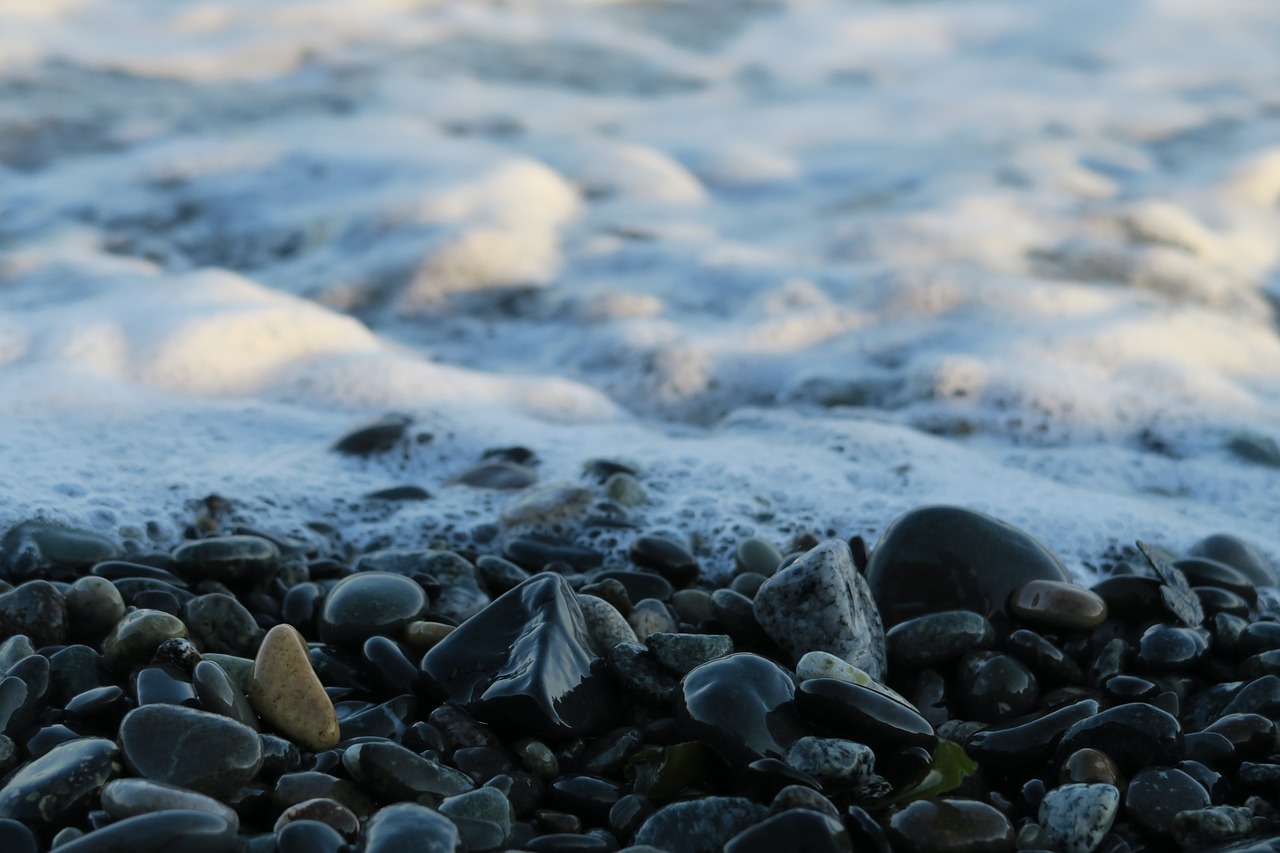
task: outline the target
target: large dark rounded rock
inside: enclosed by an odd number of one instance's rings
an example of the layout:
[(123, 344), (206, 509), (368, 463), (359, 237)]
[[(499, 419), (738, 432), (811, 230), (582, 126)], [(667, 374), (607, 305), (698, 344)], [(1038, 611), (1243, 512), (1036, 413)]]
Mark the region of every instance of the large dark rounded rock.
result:
[(340, 581), (326, 597), (319, 620), (319, 634), (325, 642), (335, 646), (358, 647), (373, 635), (398, 636), (408, 624), (418, 617), (428, 601), (421, 585), (406, 577), (389, 573), (371, 572), (354, 574)]
[(1224, 563), (1240, 572), (1256, 586), (1275, 586), (1280, 582), (1280, 578), (1272, 561), (1260, 548), (1236, 536), (1229, 534), (1214, 534), (1199, 541), (1189, 549), (1188, 556), (1207, 558)]
[(140, 707), (126, 715), (120, 726), (120, 739), (127, 762), (140, 775), (153, 780), (186, 788), (215, 797), (226, 796), (255, 777), (263, 762), (262, 746), (258, 734), (251, 729), (227, 717), (181, 706), (154, 704)]
[(676, 711), (677, 720), (690, 735), (708, 743), (732, 765), (740, 768), (762, 757), (782, 758), (793, 742), (804, 734), (793, 702), (795, 687), (791, 675), (767, 658), (740, 652), (694, 668), (681, 682)]
[(545, 573), (532, 577), (487, 606), (426, 653), (420, 666), (442, 695), (464, 706), (473, 716), (485, 722), (546, 737), (566, 737), (601, 731), (614, 724), (617, 703), (605, 663), (591, 650), (584, 617), (575, 593), (561, 574)]
[(6, 780), (0, 791), (0, 817), (22, 821), (31, 824), (50, 824), (71, 819), (72, 815), (84, 808), (105, 783), (120, 771), (120, 751), (113, 741), (97, 738), (89, 738), (61, 744), (28, 764)]
[(1207, 808), (1210, 804), (1210, 795), (1194, 778), (1181, 770), (1170, 767), (1150, 767), (1132, 777), (1125, 796), (1125, 810), (1131, 821), (1147, 834), (1157, 837), (1165, 837), (1170, 834), (1174, 818), (1179, 812)]
[(973, 610), (987, 616), (1004, 611), (1009, 594), (1031, 580), (1070, 581), (1068, 570), (1047, 547), (1020, 529), (988, 515), (959, 507), (937, 506), (911, 510), (890, 524), (873, 552), (865, 574), (886, 627), (922, 614), (959, 608)]

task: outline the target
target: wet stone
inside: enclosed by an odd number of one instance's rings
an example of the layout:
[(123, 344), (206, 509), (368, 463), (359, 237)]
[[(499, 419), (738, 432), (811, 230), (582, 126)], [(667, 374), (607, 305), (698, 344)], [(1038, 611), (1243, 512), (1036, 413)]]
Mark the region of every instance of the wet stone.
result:
[(194, 707), (199, 705), (193, 686), (184, 674), (176, 668), (165, 665), (153, 665), (136, 670), (131, 677), (134, 697), (139, 706), (143, 705), (161, 703)]
[(493, 555), (485, 555), (478, 558), (475, 563), (477, 579), (493, 597), (504, 594), (529, 578), (529, 573), (512, 562)]
[(674, 633), (677, 629), (677, 625), (666, 605), (662, 602), (655, 599), (642, 599), (635, 604), (626, 618), (636, 638), (642, 641), (646, 640), (648, 636), (654, 633)]
[(0, 539), (0, 570), (8, 571), (13, 577), (21, 579), (40, 577), (48, 568), (77, 568), (117, 558), (120, 552), (118, 547), (112, 540), (91, 531), (71, 528), (48, 522), (33, 519), (14, 525)]
[(1249, 682), (1236, 693), (1220, 712), (1222, 716), (1238, 713), (1256, 713), (1263, 716), (1272, 717), (1280, 713), (1280, 678), (1276, 675), (1266, 675)]
[(733, 652), (733, 643), (731, 638), (726, 635), (664, 633), (655, 632), (646, 637), (644, 643), (659, 663), (679, 675), (684, 675), (701, 665), (715, 659), (721, 658)]
[(1080, 631), (1091, 629), (1104, 621), (1107, 615), (1107, 607), (1105, 601), (1095, 593), (1083, 587), (1062, 581), (1034, 580), (1016, 589), (1009, 598), (1008, 608), (1012, 615), (1023, 621), (1059, 630)]
[(1245, 713), (1237, 713), (1220, 717), (1203, 731), (1222, 735), (1231, 743), (1234, 751), (1244, 759), (1258, 758), (1270, 753), (1275, 748), (1277, 728), (1273, 721), (1259, 714)]
[(807, 652), (816, 650), (829, 652), (868, 672), (874, 678), (882, 678), (886, 665), (885, 640), (879, 612), (866, 581), (856, 569), (847, 543), (834, 538), (816, 547), (790, 565), (774, 574), (758, 591), (752, 605), (756, 620), (767, 635), (797, 661)]
[(445, 696), (460, 704), (478, 719), (549, 737), (583, 734), (608, 728), (616, 715), (611, 680), (594, 665), (599, 659), (591, 649), (577, 596), (562, 576), (548, 573), (537, 575), (492, 603), (425, 654), (421, 667)]
[(636, 845), (647, 845), (674, 853), (717, 853), (736, 835), (763, 820), (767, 814), (766, 808), (744, 798), (711, 796), (697, 800), (675, 803), (662, 807), (648, 817), (637, 832), (634, 840)]
[(632, 602), (636, 602), (650, 598), (660, 601), (671, 600), (675, 590), (671, 583), (658, 574), (646, 571), (632, 570), (608, 569), (592, 575), (593, 581), (598, 583), (616, 579), (623, 586)]
[(739, 574), (733, 578), (729, 588), (750, 598), (754, 598), (760, 588), (768, 579), (766, 576), (751, 572), (745, 572)]
[(1222, 805), (1207, 808), (1185, 810), (1174, 815), (1170, 829), (1171, 838), (1181, 848), (1186, 849), (1248, 835), (1253, 832), (1253, 814), (1249, 808)]
[(603, 485), (602, 491), (607, 498), (620, 506), (630, 508), (640, 506), (648, 502), (649, 498), (648, 492), (637, 478), (629, 474), (620, 472), (611, 476)]
[(125, 615), (103, 642), (103, 652), (107, 664), (113, 671), (124, 672), (150, 659), (159, 645), (170, 638), (187, 636), (187, 629), (180, 619), (172, 615), (153, 610), (139, 609)]
[(275, 853), (342, 853), (346, 847), (345, 841), (341, 834), (323, 822), (302, 819), (292, 821), (277, 831), (275, 839)]
[(1078, 664), (1064, 653), (1061, 649), (1040, 635), (1027, 629), (1018, 629), (1006, 637), (1002, 647), (1004, 651), (1020, 660), (1030, 668), (1043, 683), (1078, 684), (1083, 678), (1083, 674)]
[(829, 800), (818, 791), (805, 785), (794, 784), (781, 788), (770, 803), (769, 810), (771, 814), (776, 814), (793, 809), (805, 809), (827, 815), (833, 818), (840, 819), (840, 812)]
[(49, 656), (50, 667), (48, 696), (50, 704), (61, 705), (82, 692), (112, 683), (113, 679), (101, 655), (92, 648), (84, 645), (69, 645)]
[(94, 576), (86, 576), (76, 580), (65, 595), (68, 623), (72, 636), (96, 642), (101, 640), (125, 614), (125, 604), (117, 588), (107, 579)]
[(890, 524), (873, 551), (865, 574), (886, 625), (892, 626), (911, 617), (956, 608), (975, 610), (986, 617), (1003, 611), (1011, 593), (1032, 580), (1070, 581), (1066, 568), (1044, 545), (1018, 528), (985, 514), (957, 507), (937, 506), (911, 510)]
[(337, 646), (357, 647), (374, 634), (396, 637), (421, 613), (427, 602), (422, 587), (407, 577), (383, 573), (357, 573), (343, 579), (327, 594), (319, 620), (319, 633), (324, 642)]
[(47, 581), (37, 580), (24, 583), (9, 592), (0, 595), (0, 636), (26, 635), (36, 647), (61, 644), (66, 641), (68, 629), (65, 597), (58, 587)]
[(371, 818), (365, 830), (360, 853), (400, 853), (407, 850), (413, 850), (417, 853), (454, 853), (462, 848), (462, 840), (457, 828), (447, 817), (427, 807), (411, 803), (399, 803), (382, 809)]
[(476, 488), (499, 490), (518, 490), (527, 488), (537, 483), (538, 477), (537, 470), (529, 466), (505, 460), (494, 460), (479, 463), (456, 474), (450, 479), (451, 483), (464, 485)]
[(956, 668), (959, 675), (958, 697), (968, 719), (989, 723), (1005, 721), (1028, 713), (1036, 704), (1040, 696), (1038, 684), (1033, 674), (1015, 658), (995, 652), (970, 652), (963, 657)]
[(681, 727), (694, 737), (705, 741), (732, 765), (739, 768), (761, 757), (783, 758), (791, 744), (803, 734), (794, 703), (795, 686), (789, 673), (765, 658), (741, 652), (707, 663), (690, 672), (681, 682), (676, 709), (676, 717)]
[(248, 697), (253, 707), (268, 725), (305, 749), (316, 752), (331, 748), (338, 743), (340, 734), (336, 711), (313, 669), (304, 639), (293, 627), (279, 624), (268, 632), (259, 649), (254, 662), (249, 684)]
[(215, 797), (225, 796), (253, 778), (262, 765), (262, 747), (256, 732), (228, 718), (180, 706), (148, 705), (129, 712), (121, 723), (119, 736), (126, 761), (139, 774), (155, 781), (186, 788)]
[(887, 632), (885, 638), (889, 664), (896, 671), (900, 668), (913, 670), (936, 666), (954, 659), (969, 650), (989, 648), (995, 638), (995, 631), (990, 622), (980, 614), (970, 610), (948, 610), (924, 615), (900, 622)]
[(1198, 541), (1188, 550), (1188, 556), (1208, 558), (1229, 565), (1241, 573), (1257, 587), (1276, 586), (1280, 581), (1275, 568), (1270, 559), (1260, 548), (1231, 534), (1215, 534)]
[(576, 545), (571, 542), (553, 537), (533, 536), (516, 536), (507, 538), (503, 546), (502, 556), (507, 559), (533, 572), (539, 572), (554, 564), (561, 563), (569, 566), (575, 571), (585, 572), (600, 566), (604, 559), (603, 555), (592, 549)]
[(203, 539), (185, 543), (173, 551), (173, 572), (186, 579), (219, 581), (228, 585), (268, 579), (276, 574), (281, 554), (277, 546), (269, 540), (258, 536), (239, 535)]
[(410, 416), (398, 413), (389, 413), (370, 421), (356, 426), (336, 440), (332, 448), (335, 452), (347, 455), (365, 456), (388, 451), (398, 444), (413, 421)]
[(27, 764), (6, 779), (0, 790), (0, 817), (32, 824), (48, 824), (67, 820), (87, 807), (100, 788), (120, 771), (120, 750), (113, 741), (97, 738), (89, 738), (63, 743)]
[(182, 788), (142, 779), (131, 778), (109, 781), (101, 791), (101, 806), (115, 820), (121, 820), (138, 815), (173, 810), (199, 811), (219, 816), (234, 828), (239, 826), (239, 818), (235, 811), (213, 798)]
[(1130, 703), (1111, 708), (1074, 724), (1065, 734), (1059, 746), (1059, 752), (1064, 756), (1082, 748), (1096, 749), (1109, 755), (1123, 774), (1130, 775), (1143, 768), (1154, 765), (1170, 765), (1182, 758), (1183, 734), (1177, 719), (1160, 709), (1141, 703)]
[(585, 774), (570, 774), (561, 777), (550, 784), (548, 791), (550, 802), (554, 807), (581, 815), (589, 823), (606, 823), (610, 809), (628, 792), (623, 784), (611, 780)]
[(610, 671), (621, 687), (633, 696), (645, 702), (657, 705), (666, 705), (675, 696), (680, 684), (678, 676), (657, 662), (648, 648), (637, 643), (621, 643), (610, 650), (607, 657)]
[(0, 818), (0, 848), (9, 853), (38, 853), (39, 848), (34, 833), (21, 822), (6, 818)]
[(613, 647), (620, 643), (634, 643), (637, 639), (634, 631), (622, 614), (605, 600), (589, 595), (578, 594), (577, 599), (582, 612), (589, 637), (592, 650), (601, 657), (606, 656)]
[(1239, 597), (1251, 606), (1257, 602), (1257, 590), (1255, 584), (1243, 573), (1231, 566), (1217, 560), (1201, 557), (1189, 557), (1173, 561), (1172, 565), (1182, 572), (1191, 587), (1208, 587), (1230, 592)]
[(630, 558), (635, 565), (653, 570), (677, 587), (682, 588), (692, 583), (699, 576), (699, 567), (695, 558), (680, 544), (665, 537), (654, 535), (636, 537), (630, 547)]
[(787, 752), (786, 763), (796, 769), (821, 780), (855, 784), (868, 781), (874, 772), (875, 764), (875, 755), (867, 745), (848, 740), (805, 736), (794, 742)]
[(1155, 625), (1146, 630), (1140, 639), (1137, 658), (1139, 664), (1150, 672), (1178, 672), (1191, 668), (1207, 654), (1209, 648), (1207, 632), (1201, 629), (1167, 625)]
[(775, 573), (782, 564), (783, 554), (769, 541), (754, 536), (740, 541), (735, 550), (735, 565), (739, 573), (753, 572), (768, 577)]
[(1117, 788), (1109, 784), (1066, 784), (1047, 793), (1039, 805), (1038, 820), (1043, 832), (1044, 846), (1067, 853), (1091, 853), (1110, 830), (1116, 818), (1121, 798)]
[(795, 692), (795, 704), (801, 716), (811, 723), (827, 730), (832, 736), (864, 743), (878, 751), (917, 747), (931, 753), (937, 743), (937, 737), (929, 723), (912, 708), (874, 690), (835, 679), (819, 678), (804, 681)]
[[(1022, 723), (1013, 723), (980, 731), (968, 738), (964, 748), (976, 760), (991, 771), (1005, 773), (1032, 767), (1047, 760), (1065, 733), (1074, 726), (1097, 715), (1099, 705), (1095, 699), (1085, 699)], [(1069, 754), (1080, 747), (1067, 750)]]
[(443, 797), (464, 793), (475, 788), (474, 782), (462, 772), (421, 756), (396, 743), (388, 741), (373, 741), (359, 743), (346, 749), (342, 757), (342, 764), (353, 779), (378, 798), (391, 801), (417, 798), (425, 794), (432, 794)]
[(368, 500), (406, 502), (411, 501), (422, 501), (429, 500), (432, 496), (430, 492), (420, 486), (409, 484), (395, 486), (366, 493), (363, 497)]
[(157, 853), (179, 849), (193, 853), (235, 853), (240, 847), (235, 826), (217, 815), (199, 811), (177, 810), (138, 815), (95, 830), (57, 848), (64, 853), (112, 853), (125, 850), (141, 853)]
[(1133, 575), (1117, 575), (1103, 579), (1089, 588), (1106, 602), (1109, 617), (1131, 624), (1140, 623), (1150, 619), (1164, 617), (1165, 608), (1161, 595), (1163, 585), (1158, 578)]
[(817, 812), (805, 809), (794, 809), (777, 814), (740, 833), (724, 845), (724, 853), (756, 853), (763, 850), (801, 850), (813, 853), (838, 853), (852, 849), (852, 843), (847, 832), (839, 819)]
[(195, 597), (184, 606), (183, 619), (188, 628), (191, 638), (202, 646), (206, 651), (241, 656), (251, 656), (255, 653), (264, 633), (247, 609), (236, 599), (228, 595), (216, 593)]
[(1064, 785), (1075, 783), (1091, 785), (1098, 784), (1113, 786), (1121, 790), (1128, 784), (1110, 757), (1096, 749), (1084, 748), (1075, 751), (1062, 762), (1059, 773), (1059, 782)]
[(255, 730), (259, 728), (258, 719), (245, 695), (231, 680), (222, 667), (210, 661), (202, 661), (196, 665), (192, 675), (192, 684), (201, 708), (206, 711), (228, 717)]
[(1014, 829), (1006, 817), (992, 806), (971, 800), (954, 799), (933, 801), (916, 801), (893, 815), (889, 822), (889, 835), (900, 849), (914, 853), (1000, 853), (1014, 850)]
[(29, 655), (35, 654), (36, 650), (27, 635), (19, 634), (7, 638), (0, 646), (0, 673), (4, 673), (16, 663)]
[(1145, 833), (1158, 838), (1170, 835), (1174, 818), (1179, 812), (1206, 808), (1211, 804), (1209, 794), (1199, 783), (1183, 771), (1169, 767), (1151, 767), (1140, 772), (1131, 779), (1125, 797), (1125, 810), (1129, 820)]
[(469, 818), (490, 821), (500, 828), (503, 841), (510, 837), (515, 819), (515, 815), (510, 802), (502, 792), (494, 788), (485, 787), (443, 799), (438, 808), (441, 813), (451, 818)]
[(291, 822), (304, 820), (321, 822), (329, 826), (347, 840), (352, 842), (358, 836), (360, 824), (359, 820), (351, 810), (337, 801), (329, 798), (313, 798), (290, 806), (282, 811), (277, 819), (273, 829), (278, 832)]
[(121, 717), (126, 707), (126, 697), (124, 692), (119, 686), (109, 685), (81, 692), (67, 702), (63, 712), (65, 718), (70, 722), (103, 720)]

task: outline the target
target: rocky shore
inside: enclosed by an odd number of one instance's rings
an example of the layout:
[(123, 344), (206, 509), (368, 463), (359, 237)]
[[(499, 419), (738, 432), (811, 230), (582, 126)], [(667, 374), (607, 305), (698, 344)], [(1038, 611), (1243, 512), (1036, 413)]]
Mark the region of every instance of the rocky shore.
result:
[[(397, 543), (359, 555), (206, 517), (169, 553), (124, 550), (103, 536), (32, 520), (11, 528), (0, 541), (0, 851), (32, 851), (328, 851), (671, 851), (1003, 851), (1280, 850), (1280, 620), (1262, 590), (1278, 585), (1268, 556), (1232, 535), (1212, 534), (1181, 555), (1144, 542), (1104, 565), (1102, 579), (1087, 589), (1030, 533), (968, 508), (925, 506), (893, 520), (877, 543), (800, 534), (789, 543), (742, 537), (733, 577), (708, 577), (687, 542), (636, 525), (629, 510), (646, 502), (643, 474), (615, 461), (591, 460), (579, 482), (540, 485), (519, 448), (503, 449), (457, 479), (461, 486), (511, 492), (490, 540), (456, 548)], [(391, 422), (341, 439), (337, 453), (377, 454), (400, 435)], [(429, 500), (425, 490), (405, 486), (382, 500)]]

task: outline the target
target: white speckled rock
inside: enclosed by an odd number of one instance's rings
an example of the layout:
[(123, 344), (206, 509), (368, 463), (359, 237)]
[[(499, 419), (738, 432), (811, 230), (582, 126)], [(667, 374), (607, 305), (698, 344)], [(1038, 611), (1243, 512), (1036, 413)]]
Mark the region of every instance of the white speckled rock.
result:
[(1051, 848), (1066, 853), (1091, 853), (1110, 829), (1115, 819), (1120, 802), (1120, 794), (1115, 786), (1104, 784), (1068, 784), (1048, 792), (1044, 797), (1039, 808), (1038, 819), (1043, 830), (1045, 843)]
[(874, 773), (875, 757), (871, 749), (863, 744), (843, 739), (806, 736), (799, 739), (789, 748), (785, 760), (787, 764), (797, 770), (814, 776), (823, 781), (834, 781), (857, 783), (868, 781)]
[(761, 586), (754, 600), (754, 614), (761, 627), (772, 640), (798, 660), (811, 651), (826, 651), (863, 670), (875, 680), (884, 677), (886, 662), (884, 631), (879, 613), (866, 581), (857, 571), (848, 545), (843, 540), (831, 539), (817, 546), (789, 566), (779, 571)]
[(800, 681), (816, 678), (830, 678), (860, 685), (876, 691), (912, 708), (916, 707), (899, 693), (871, 677), (868, 673), (827, 652), (813, 651), (805, 654), (796, 665), (796, 673)]
[(631, 626), (618, 610), (602, 599), (592, 595), (578, 594), (577, 599), (582, 611), (591, 647), (594, 652), (602, 657), (607, 657), (609, 650), (619, 643), (623, 642), (636, 643), (637, 637)]

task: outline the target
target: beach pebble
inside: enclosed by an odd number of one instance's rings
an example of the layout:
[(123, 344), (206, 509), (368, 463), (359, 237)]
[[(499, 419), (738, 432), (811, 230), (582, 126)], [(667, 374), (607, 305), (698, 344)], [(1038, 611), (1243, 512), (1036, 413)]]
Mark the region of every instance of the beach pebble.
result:
[(116, 625), (103, 642), (103, 652), (106, 663), (113, 670), (124, 673), (133, 667), (150, 659), (160, 645), (166, 640), (177, 637), (184, 638), (189, 634), (185, 625), (177, 616), (158, 611), (146, 609), (139, 609), (126, 614)]
[(501, 595), (514, 588), (529, 578), (529, 573), (514, 563), (494, 555), (482, 555), (475, 561), (476, 577), (491, 596)]
[(689, 736), (705, 741), (733, 766), (740, 768), (761, 757), (782, 758), (795, 740), (804, 734), (794, 706), (795, 687), (790, 674), (768, 659), (750, 653), (738, 653), (706, 663), (690, 672), (681, 682), (676, 707), (676, 719)]
[(651, 598), (647, 598), (636, 601), (627, 617), (627, 621), (637, 639), (643, 641), (652, 633), (671, 633), (676, 631), (678, 626), (664, 602)]
[(315, 798), (291, 805), (282, 810), (272, 830), (279, 832), (289, 823), (302, 820), (317, 821), (328, 825), (348, 841), (354, 841), (358, 835), (360, 826), (359, 820), (351, 810), (334, 799), (326, 798)]
[(174, 810), (137, 815), (89, 832), (56, 848), (63, 853), (113, 853), (126, 850), (132, 853), (160, 853), (178, 849), (201, 853), (236, 853), (242, 844), (236, 834), (236, 827), (221, 816), (202, 811)]
[(344, 455), (365, 456), (388, 451), (398, 444), (404, 436), (407, 429), (414, 421), (410, 416), (398, 413), (389, 413), (352, 428), (335, 441), (331, 449)]
[(187, 789), (143, 779), (115, 779), (103, 787), (100, 796), (102, 808), (116, 821), (142, 814), (174, 810), (200, 811), (219, 816), (234, 828), (239, 827), (239, 818), (234, 810), (213, 798)]
[(698, 577), (700, 570), (697, 560), (680, 544), (666, 537), (656, 535), (638, 536), (631, 544), (629, 553), (632, 561), (635, 565), (655, 571), (678, 589), (688, 586)]
[(254, 662), (249, 684), (248, 697), (254, 708), (266, 723), (281, 734), (309, 751), (317, 752), (334, 747), (339, 741), (339, 725), (334, 705), (314, 672), (304, 639), (291, 626), (279, 625), (270, 630), (261, 644)]
[(1125, 811), (1130, 821), (1141, 830), (1151, 836), (1159, 838), (1166, 837), (1170, 834), (1174, 817), (1180, 812), (1205, 808), (1211, 805), (1209, 794), (1198, 782), (1182, 770), (1170, 767), (1150, 767), (1134, 775), (1130, 781), (1125, 797)]
[(510, 839), (515, 819), (514, 811), (509, 800), (500, 790), (490, 787), (483, 787), (471, 791), (445, 798), (437, 808), (441, 813), (451, 818), (471, 818), (489, 821), (498, 825), (501, 831), (502, 840)]
[(603, 493), (610, 500), (623, 507), (631, 508), (640, 506), (648, 502), (649, 498), (648, 492), (636, 477), (624, 472), (619, 472), (609, 477), (603, 485)]
[(1063, 853), (1091, 853), (1110, 830), (1116, 818), (1120, 803), (1120, 792), (1111, 784), (1067, 784), (1049, 791), (1041, 801), (1038, 812), (1039, 825), (1043, 830), (1043, 839), (1046, 846)]
[(1080, 631), (1091, 629), (1104, 621), (1107, 615), (1106, 603), (1100, 596), (1086, 588), (1067, 582), (1048, 580), (1033, 580), (1015, 589), (1008, 600), (1008, 609), (1013, 616), (1026, 622), (1053, 630)]
[(529, 466), (505, 460), (492, 460), (480, 463), (465, 469), (454, 475), (448, 482), (478, 488), (498, 490), (517, 490), (524, 489), (536, 484), (538, 477), (537, 470)]
[(592, 650), (601, 657), (605, 657), (614, 646), (620, 643), (635, 643), (637, 639), (636, 634), (622, 614), (606, 601), (595, 596), (578, 594), (577, 599), (583, 615)]
[(1129, 703), (1110, 708), (1078, 722), (1067, 730), (1059, 746), (1059, 753), (1064, 756), (1086, 747), (1098, 750), (1110, 756), (1122, 774), (1130, 775), (1145, 767), (1156, 765), (1171, 765), (1182, 757), (1183, 733), (1177, 719), (1159, 708), (1141, 703)]
[(995, 639), (995, 630), (989, 621), (977, 612), (968, 610), (949, 610), (924, 615), (903, 621), (891, 628), (885, 635), (888, 662), (895, 672), (900, 668), (914, 670), (935, 666), (953, 660), (969, 650), (989, 648)]
[(128, 713), (120, 724), (120, 740), (125, 759), (133, 770), (148, 779), (189, 789), (215, 797), (226, 796), (254, 777), (260, 768), (263, 760), (261, 743), (255, 731), (229, 718), (181, 706), (154, 704), (140, 707)]
[(99, 738), (85, 738), (61, 744), (31, 761), (5, 780), (0, 790), (0, 817), (35, 824), (49, 825), (59, 821), (67, 821), (90, 805), (100, 788), (121, 770), (119, 748), (112, 741)]
[(871, 749), (863, 744), (844, 739), (804, 736), (795, 741), (788, 750), (785, 758), (787, 765), (821, 780), (855, 784), (868, 781), (874, 772), (875, 756)]
[(1032, 580), (1070, 581), (1069, 573), (1058, 558), (1036, 539), (1012, 525), (988, 515), (960, 507), (936, 506), (914, 509), (895, 519), (886, 529), (872, 552), (865, 575), (886, 626), (926, 613), (959, 608), (974, 610), (987, 617), (1003, 611), (1011, 593)]
[(1208, 632), (1203, 629), (1157, 624), (1147, 629), (1140, 638), (1137, 657), (1138, 664), (1146, 670), (1153, 672), (1175, 672), (1191, 667), (1205, 657), (1209, 650)]
[(853, 849), (851, 840), (840, 820), (829, 815), (806, 809), (793, 809), (774, 815), (743, 831), (724, 844), (723, 853), (756, 853), (767, 850), (795, 850), (810, 853), (842, 853)]
[(172, 571), (182, 578), (192, 580), (212, 580), (231, 585), (270, 579), (278, 570), (280, 552), (275, 543), (263, 537), (248, 535), (234, 535), (195, 540), (179, 546), (172, 554)]
[(260, 727), (257, 716), (246, 695), (231, 679), (223, 668), (217, 664), (207, 660), (201, 660), (194, 668), (192, 674), (192, 685), (200, 706), (204, 710), (231, 718), (257, 731)]
[(275, 835), (275, 853), (342, 853), (347, 847), (345, 840), (334, 828), (322, 822), (307, 819), (293, 820), (282, 827)]
[(885, 640), (879, 613), (866, 582), (854, 565), (848, 545), (841, 540), (833, 539), (819, 545), (791, 564), (773, 575), (757, 592), (752, 605), (756, 620), (767, 635), (796, 660), (813, 650), (829, 652), (862, 669), (876, 679), (883, 677), (886, 665)]
[(444, 797), (456, 795), (472, 790), (475, 786), (473, 781), (460, 771), (423, 757), (398, 744), (388, 740), (360, 742), (346, 749), (342, 756), (342, 764), (353, 780), (359, 783), (377, 798), (391, 801), (417, 798), (427, 793)]
[(191, 638), (209, 652), (228, 654), (239, 656), (253, 656), (262, 640), (263, 632), (248, 610), (234, 597), (220, 593), (196, 596), (183, 607), (183, 619)]
[(966, 719), (989, 723), (995, 723), (1021, 716), (1033, 709), (1040, 697), (1038, 682), (1028, 668), (1015, 658), (996, 652), (970, 652), (963, 656), (957, 666), (958, 697)]
[(344, 578), (327, 594), (319, 619), (319, 634), (325, 642), (337, 646), (358, 647), (371, 636), (378, 634), (395, 637), (419, 616), (426, 604), (426, 596), (421, 586), (409, 578), (388, 573), (357, 573)]
[(61, 590), (49, 581), (37, 580), (24, 583), (13, 590), (0, 595), (0, 636), (26, 635), (35, 646), (56, 645), (66, 642), (68, 630), (66, 600)]
[(1174, 815), (1170, 829), (1171, 838), (1178, 847), (1187, 849), (1248, 835), (1253, 832), (1253, 815), (1249, 808), (1224, 805), (1205, 808), (1184, 810)]
[(657, 632), (649, 634), (643, 642), (659, 663), (679, 675), (684, 675), (701, 665), (732, 653), (734, 648), (732, 639), (726, 635), (669, 633)]
[(76, 568), (116, 559), (121, 553), (115, 541), (91, 531), (76, 529), (41, 520), (33, 519), (13, 525), (0, 540), (0, 568), (9, 572), (16, 578), (22, 580), (39, 577), (49, 567)]
[(675, 803), (662, 807), (648, 817), (637, 832), (634, 840), (637, 845), (647, 845), (673, 853), (720, 853), (726, 843), (741, 832), (763, 820), (768, 815), (765, 807), (744, 798), (736, 797), (710, 796), (697, 800)]
[(28, 637), (24, 634), (18, 634), (5, 639), (0, 645), (0, 673), (4, 673), (19, 661), (37, 652)]
[(739, 542), (735, 550), (735, 566), (739, 573), (753, 572), (768, 577), (775, 573), (781, 565), (784, 555), (769, 541), (756, 537), (750, 537)]
[(1064, 785), (1076, 783), (1085, 784), (1101, 784), (1113, 786), (1122, 791), (1127, 785), (1127, 781), (1122, 777), (1113, 760), (1105, 753), (1089, 748), (1082, 748), (1072, 753), (1062, 762), (1059, 773), (1059, 780)]
[(910, 853), (1011, 853), (1015, 846), (1014, 828), (1001, 812), (987, 804), (971, 800), (952, 799), (931, 801), (916, 801), (894, 814), (889, 821), (889, 835), (899, 848)]
[(896, 701), (877, 691), (840, 680), (819, 678), (803, 681), (795, 693), (795, 705), (801, 716), (814, 724), (825, 727), (835, 736), (866, 744), (876, 750), (920, 747), (930, 754), (938, 742), (932, 726), (911, 707)]
[(1280, 584), (1280, 579), (1270, 558), (1257, 546), (1231, 534), (1214, 534), (1198, 541), (1188, 551), (1188, 556), (1209, 558), (1228, 565), (1237, 570), (1258, 587), (1271, 587)]
[(463, 849), (461, 837), (455, 824), (439, 812), (415, 803), (397, 803), (379, 810), (366, 825), (360, 849), (361, 853), (399, 853), (411, 849), (417, 853), (454, 853)]
[(658, 662), (646, 646), (636, 643), (620, 643), (610, 650), (607, 657), (610, 671), (623, 689), (640, 700), (655, 705), (667, 705), (676, 694), (680, 683), (679, 677)]
[(77, 579), (66, 592), (65, 601), (70, 632), (73, 636), (96, 642), (101, 640), (125, 614), (125, 604), (117, 588), (109, 581), (104, 578), (90, 575)]

